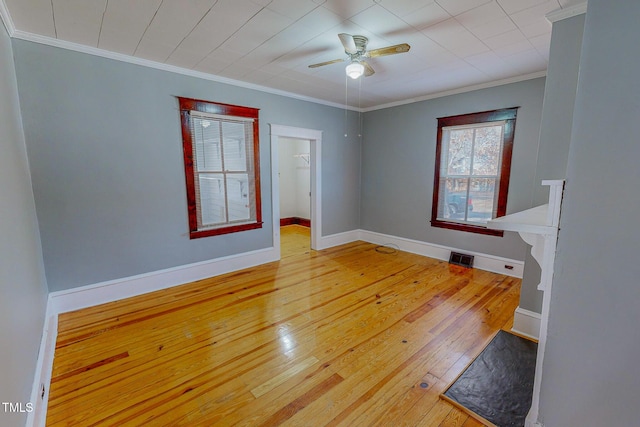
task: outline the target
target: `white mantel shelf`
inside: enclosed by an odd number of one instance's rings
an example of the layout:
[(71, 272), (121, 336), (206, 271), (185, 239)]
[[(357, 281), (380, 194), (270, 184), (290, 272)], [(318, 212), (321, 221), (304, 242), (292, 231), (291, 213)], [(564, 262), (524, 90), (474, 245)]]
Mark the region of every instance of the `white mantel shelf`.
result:
[(508, 215), (491, 220), (486, 224), (488, 228), (510, 231), (521, 232), (545, 235), (555, 233), (558, 228), (549, 224), (547, 218), (548, 218), (549, 204), (545, 204), (534, 208)]

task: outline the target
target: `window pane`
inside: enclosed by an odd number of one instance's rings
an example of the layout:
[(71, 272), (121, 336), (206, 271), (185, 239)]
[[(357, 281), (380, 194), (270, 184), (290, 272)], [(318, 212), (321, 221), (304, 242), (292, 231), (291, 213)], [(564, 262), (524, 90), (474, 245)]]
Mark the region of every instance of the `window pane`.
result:
[(236, 122), (223, 122), (222, 124), (224, 147), (224, 160), (225, 170), (230, 171), (246, 171), (247, 169), (245, 146), (245, 124)]
[(492, 178), (472, 178), (469, 194), (469, 202), (467, 216), (467, 221), (474, 222), (485, 223), (494, 217), (497, 205), (496, 194), (496, 179)]
[(473, 129), (458, 129), (456, 130), (445, 131), (443, 138), (448, 142), (447, 147), (446, 166), (445, 170), (447, 175), (470, 175), (470, 164), (473, 136)]
[(438, 217), (442, 219), (447, 219), (451, 220), (464, 221), (466, 216), (467, 204), (467, 197), (468, 179), (456, 178), (447, 178), (442, 180), (439, 194), (441, 198), (439, 202), (439, 210)]
[(250, 217), (249, 198), (249, 179), (247, 174), (233, 174), (227, 176), (227, 192), (229, 208), (229, 221), (248, 220)]
[(212, 225), (226, 222), (225, 196), (224, 175), (220, 174), (200, 174), (198, 186), (200, 199), (200, 215), (203, 226)]
[(199, 117), (193, 117), (193, 130), (195, 138), (195, 165), (198, 171), (222, 171), (220, 144), (220, 122), (213, 120), (209, 120)]
[[(441, 165), (441, 184), (439, 189), (438, 214), (439, 219), (462, 223), (475, 223), (482, 224), (496, 216), (497, 196), (496, 184), (500, 167), (503, 130), (503, 124), (494, 124), (486, 126), (452, 129), (443, 129), (443, 138), (447, 143), (446, 150), (447, 154), (446, 163)], [(484, 175), (488, 178), (473, 178), (474, 175)]]
[(473, 164), (473, 175), (487, 175), (498, 176), (499, 164), (501, 156), (502, 136), (503, 125), (482, 127), (476, 129)]

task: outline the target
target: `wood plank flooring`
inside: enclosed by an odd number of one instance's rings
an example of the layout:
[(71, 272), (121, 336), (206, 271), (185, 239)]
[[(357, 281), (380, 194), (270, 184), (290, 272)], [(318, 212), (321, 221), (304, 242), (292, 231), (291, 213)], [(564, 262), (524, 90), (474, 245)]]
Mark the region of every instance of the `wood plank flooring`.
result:
[(281, 261), (124, 300), (60, 315), (46, 425), (243, 426), (483, 426), (438, 396), (469, 363), (499, 328), (509, 329), (519, 299), (520, 279), (454, 266), (447, 263), (399, 251), (383, 250), (369, 243), (357, 242), (321, 251), (310, 251), (308, 229), (296, 225), (283, 228)]

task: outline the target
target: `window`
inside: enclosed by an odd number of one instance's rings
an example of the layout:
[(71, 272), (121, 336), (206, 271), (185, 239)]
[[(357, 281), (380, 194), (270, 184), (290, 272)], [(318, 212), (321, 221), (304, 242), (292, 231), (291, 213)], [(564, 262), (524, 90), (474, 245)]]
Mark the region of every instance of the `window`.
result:
[(262, 228), (259, 165), (258, 109), (184, 98), (179, 97), (183, 142), (183, 148), (186, 182), (190, 238), (196, 238)]
[(505, 215), (511, 162), (511, 158), (517, 108), (506, 109), (447, 117), (438, 119), (435, 174), (431, 226), (495, 235), (502, 235), (503, 231), (486, 229), (486, 222), (491, 219)]

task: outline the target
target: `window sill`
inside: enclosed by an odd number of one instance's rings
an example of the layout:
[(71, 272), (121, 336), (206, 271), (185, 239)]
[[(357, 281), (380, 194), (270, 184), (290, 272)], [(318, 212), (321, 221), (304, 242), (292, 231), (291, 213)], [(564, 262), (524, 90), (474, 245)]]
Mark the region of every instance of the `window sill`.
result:
[(441, 228), (456, 230), (473, 233), (480, 234), (502, 237), (504, 233), (503, 230), (491, 229), (484, 226), (457, 223), (439, 220), (431, 220), (431, 226)]
[(257, 223), (241, 224), (232, 226), (214, 229), (198, 230), (192, 230), (189, 235), (191, 239), (201, 238), (238, 232), (249, 230), (262, 228), (263, 222), (259, 222)]

